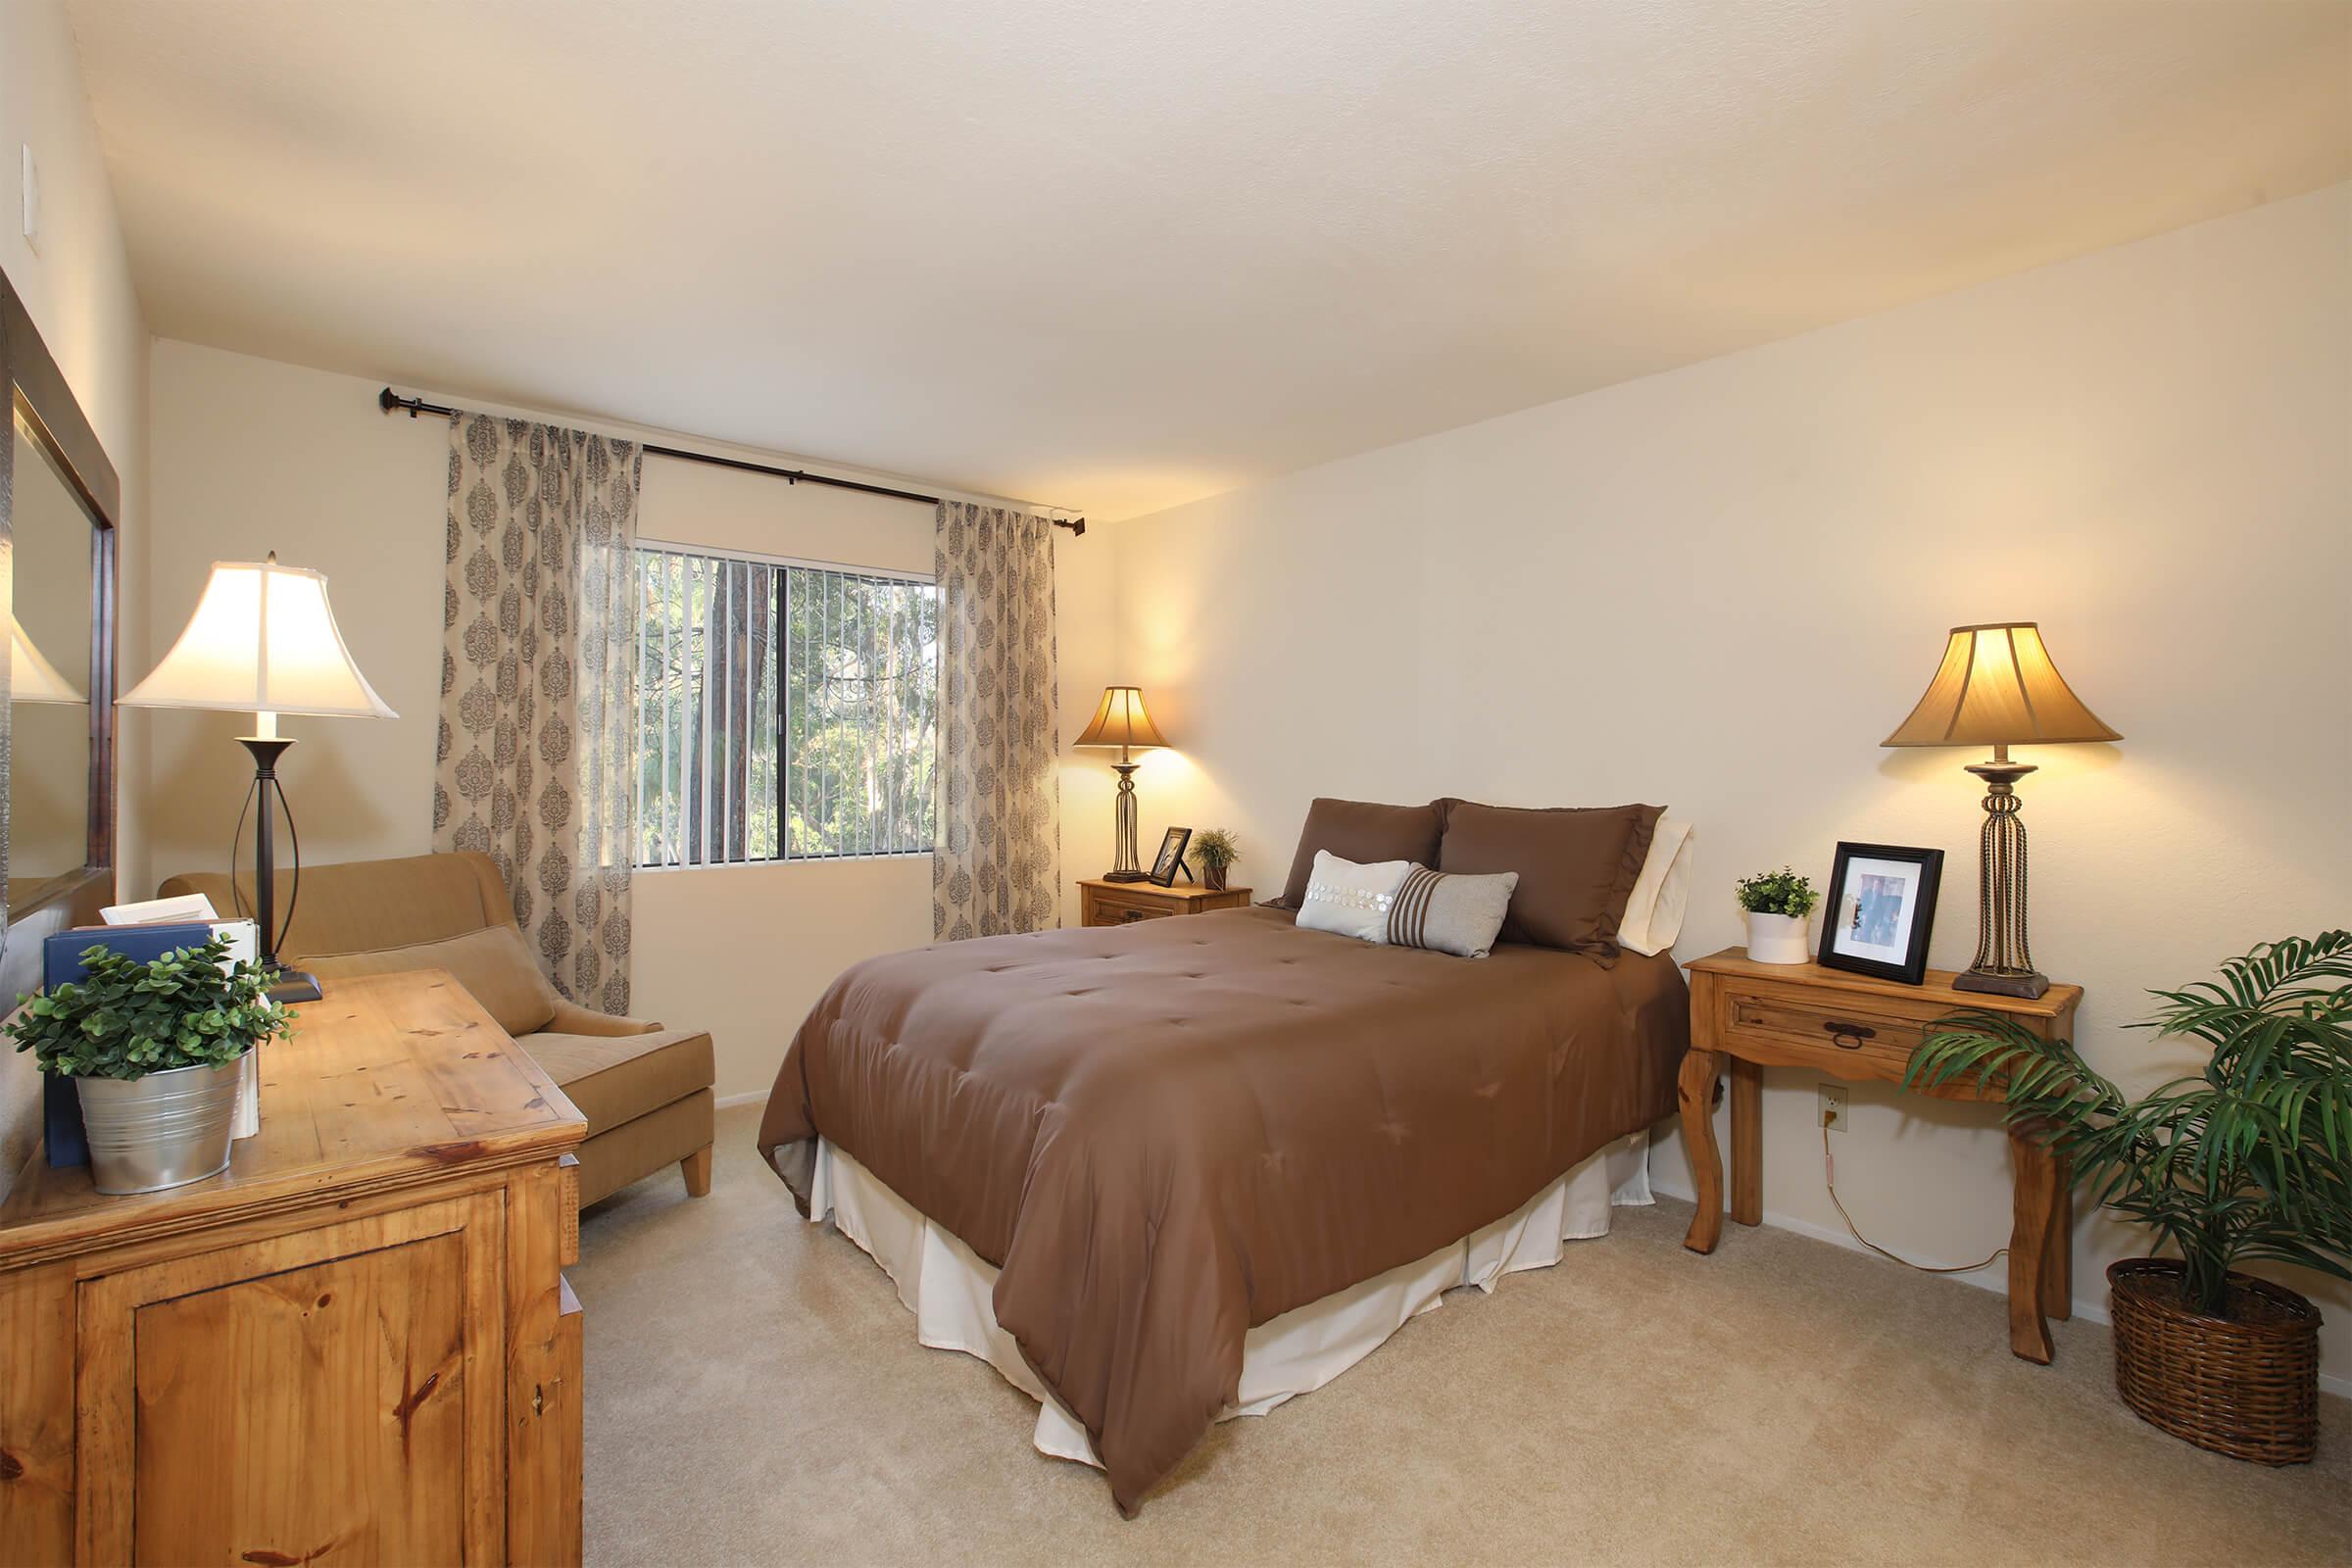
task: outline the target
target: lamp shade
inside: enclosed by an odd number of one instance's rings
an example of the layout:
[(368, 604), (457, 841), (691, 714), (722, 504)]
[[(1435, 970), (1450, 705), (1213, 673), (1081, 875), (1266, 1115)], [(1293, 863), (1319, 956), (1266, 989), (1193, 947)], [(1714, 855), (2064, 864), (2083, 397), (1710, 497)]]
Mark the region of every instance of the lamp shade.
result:
[(1072, 743), (1077, 746), (1134, 748), (1157, 748), (1169, 745), (1151, 719), (1140, 689), (1132, 686), (1106, 686), (1101, 703), (1086, 730)]
[(12, 612), (10, 631), (11, 652), (9, 697), (15, 703), (87, 704), (87, 697), (74, 686), (36, 648)]
[(356, 666), (334, 621), (322, 573), (277, 564), (273, 557), (265, 563), (217, 563), (187, 627), (155, 669), (119, 701), (125, 706), (320, 715), (397, 717)]
[(2123, 738), (2086, 708), (2058, 672), (2034, 622), (2020, 622), (1953, 627), (1940, 664), (1920, 704), (1883, 744), (1888, 747), (2036, 744), (2113, 741)]

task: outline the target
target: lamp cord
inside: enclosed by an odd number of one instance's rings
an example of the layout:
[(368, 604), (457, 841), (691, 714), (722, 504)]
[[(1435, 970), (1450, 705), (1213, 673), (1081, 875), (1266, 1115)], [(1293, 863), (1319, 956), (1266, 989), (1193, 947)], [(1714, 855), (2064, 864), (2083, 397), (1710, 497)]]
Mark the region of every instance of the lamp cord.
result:
[(1831, 1153), (1829, 1126), (1825, 1123), (1822, 1129), (1825, 1166), (1825, 1181), (1831, 1200), (1853, 1238), (1872, 1252), (1919, 1272), (1934, 1274), (1952, 1274), (1976, 1271), (1989, 1266), (2010, 1251), (2007, 1247), (1998, 1248), (1983, 1261), (1966, 1265), (1936, 1266), (1919, 1264), (1879, 1246), (1862, 1235), (1838, 1196), (1835, 1184), (1834, 1158)]

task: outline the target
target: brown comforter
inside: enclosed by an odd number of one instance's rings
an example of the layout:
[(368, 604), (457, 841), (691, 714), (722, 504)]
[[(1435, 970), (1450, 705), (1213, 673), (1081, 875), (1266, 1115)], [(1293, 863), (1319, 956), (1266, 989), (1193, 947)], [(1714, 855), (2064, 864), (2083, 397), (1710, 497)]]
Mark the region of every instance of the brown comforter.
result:
[(759, 1141), (807, 1212), (814, 1138), (822, 1135), (1000, 1270), (993, 1310), (1046, 1384), (1087, 1430), (1125, 1514), (1235, 1400), (1249, 1328), (1430, 1252), (1506, 1214), (1606, 1143), (1669, 1115), (1688, 1026), (1685, 983), (1671, 958), (1626, 955), (1610, 969), (1581, 956), (1513, 945), (1477, 961), (1297, 929), (1289, 913), (1258, 907), (1101, 929), (972, 940), (868, 959), (837, 978), (787, 1049)]

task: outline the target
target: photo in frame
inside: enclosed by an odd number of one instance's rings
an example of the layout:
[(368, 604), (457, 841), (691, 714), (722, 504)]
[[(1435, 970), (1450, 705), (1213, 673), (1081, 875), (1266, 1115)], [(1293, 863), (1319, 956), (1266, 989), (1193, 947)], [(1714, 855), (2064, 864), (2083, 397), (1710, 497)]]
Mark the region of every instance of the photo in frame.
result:
[(1841, 842), (1837, 847), (1817, 958), (1821, 966), (1862, 973), (1910, 985), (1923, 983), (1943, 859), (1942, 850)]
[(1169, 827), (1166, 832), (1149, 880), (1161, 887), (1171, 887), (1180, 871), (1189, 878), (1191, 873), (1184, 863), (1184, 858), (1193, 830), (1189, 827)]

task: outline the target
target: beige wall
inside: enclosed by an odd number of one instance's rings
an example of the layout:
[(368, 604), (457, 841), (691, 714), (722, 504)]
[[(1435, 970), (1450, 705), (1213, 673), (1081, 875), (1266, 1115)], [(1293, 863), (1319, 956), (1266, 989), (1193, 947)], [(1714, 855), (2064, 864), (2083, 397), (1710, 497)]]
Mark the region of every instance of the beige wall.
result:
[[(126, 667), (144, 659), (145, 577), (136, 559), (147, 504), (148, 337), (82, 83), (79, 60), (63, 7), (54, 0), (11, 0), (0, 8), (0, 263), (91, 422), (123, 483), (121, 600), (124, 616), (120, 655)], [(38, 1086), (28, 1057), (0, 1050), (0, 1188), (12, 1178), (28, 1149)], [(29, 146), (39, 171), (42, 216), (37, 250), (21, 235), (22, 147)], [(135, 766), (145, 730), (135, 721), (123, 724), (119, 741), (120, 767)], [(141, 856), (140, 824), (126, 808), (121, 827), (121, 858)]]
[[(213, 559), (257, 559), (262, 551), (326, 572), (339, 623), (359, 664), (401, 716), (396, 721), (283, 718), (281, 731), (299, 738), (281, 770), (313, 863), (428, 852), (440, 648), (447, 423), (383, 416), (373, 405), (379, 383), (161, 339), (153, 354), (156, 529), (150, 631), (159, 649), (186, 622)], [(720, 1095), (759, 1095), (770, 1084), (785, 1039), (826, 983), (853, 960), (929, 941), (929, 861), (923, 858), (650, 871), (635, 880), (633, 1004), (638, 1013), (713, 1030)], [(921, 506), (655, 457), (645, 463), (639, 525), (645, 538), (918, 572), (932, 566), (932, 512)], [(250, 773), (236, 715), (156, 711), (151, 766), (137, 787), (152, 848), (134, 885), (146, 890), (182, 868), (220, 868)], [(1058, 550), (1065, 693), (1106, 683), (1110, 555), (1100, 532)], [(1079, 755), (1064, 810), (1108, 812), (1106, 789), (1091, 798), (1101, 766)]]
[[(1181, 754), (1153, 756), (1140, 774), (1147, 837), (1167, 819), (1240, 830), (1246, 878), (1263, 888), (1280, 879), (1310, 796), (1409, 801), (1450, 792), (1513, 804), (1666, 802), (1699, 824), (1694, 905), (1678, 951), (1686, 959), (1741, 940), (1731, 880), (1787, 861), (1824, 881), (1838, 839), (1941, 846), (1949, 857), (1932, 961), (1964, 967), (1974, 952), (1977, 795), (1962, 753), (1878, 748), (1927, 684), (1948, 625), (2037, 618), (2070, 681), (2126, 741), (2030, 754), (2034, 954), (2049, 973), (2087, 986), (2081, 1036), (2094, 1062), (2141, 1081), (2180, 1056), (2121, 1028), (2146, 1011), (2146, 988), (2188, 980), (2260, 940), (2352, 921), (2352, 625), (2341, 605), (2352, 550), (2352, 187), (2338, 187), (1659, 376), (1348, 460), (1115, 527), (1119, 669), (1145, 686)], [(1858, 1087), (1838, 1162), (1843, 1198), (1867, 1235), (1925, 1262), (1969, 1262), (2006, 1240), (2004, 1145), (1979, 1110), (1921, 1106)], [(1779, 1223), (1842, 1238), (1824, 1187), (1812, 1074), (1767, 1073), (1764, 1204)], [(2079, 1298), (2103, 1310), (2103, 1263), (2144, 1246), (2135, 1232), (2085, 1219), (2077, 1246)], [(2352, 1375), (2352, 1294), (2301, 1277), (2325, 1305), (2330, 1377)], [(1688, 1193), (1687, 1162), (1670, 1137), (1653, 1161), (1664, 1186)]]
[[(378, 384), (161, 338), (154, 343), (152, 453), (156, 519), (146, 553), (153, 584), (148, 636), (159, 657), (186, 624), (216, 560), (258, 561), (274, 549), (282, 562), (324, 571), (338, 624), (357, 662), (399, 719), (284, 717), (279, 731), (296, 739), (280, 767), (307, 858), (315, 863), (428, 852), (438, 696), (447, 441), (445, 421), (385, 418), (370, 403)], [(232, 737), (251, 731), (252, 715), (153, 710), (148, 770), (136, 796), (146, 818), (149, 857), (123, 884), (151, 897), (160, 881), (188, 870), (225, 870), (238, 808), (252, 782), (252, 760)], [(145, 675), (142, 665), (125, 667), (125, 685)]]

